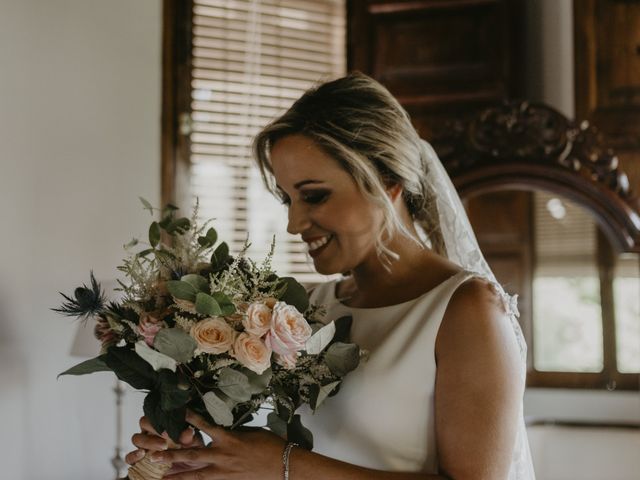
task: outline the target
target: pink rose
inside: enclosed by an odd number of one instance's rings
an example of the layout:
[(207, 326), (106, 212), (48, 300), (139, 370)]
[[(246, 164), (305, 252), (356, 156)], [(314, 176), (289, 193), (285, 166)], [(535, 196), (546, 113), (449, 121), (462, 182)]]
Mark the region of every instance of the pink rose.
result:
[(191, 336), (195, 339), (199, 350), (206, 353), (217, 354), (228, 352), (231, 348), (234, 342), (236, 334), (235, 330), (222, 318), (218, 317), (213, 317), (201, 321), (192, 326), (190, 332)]
[(152, 348), (156, 334), (163, 328), (161, 320), (144, 311), (140, 316), (138, 327), (138, 333), (143, 336), (146, 343)]
[(261, 337), (269, 331), (271, 325), (272, 309), (263, 303), (256, 302), (251, 304), (248, 308), (246, 314), (243, 318), (242, 323), (248, 333)]
[(271, 350), (260, 337), (244, 332), (238, 335), (234, 344), (234, 355), (242, 365), (260, 375), (271, 366)]
[(304, 349), (306, 342), (310, 337), (312, 333), (311, 328), (301, 313), (294, 307), (283, 302), (277, 302), (273, 310), (271, 327), (266, 339), (267, 345), (275, 352), (281, 355), (287, 356)]
[(286, 369), (291, 370), (295, 368), (297, 363), (298, 356), (297, 352), (286, 355), (280, 355), (276, 354), (275, 361), (280, 365)]

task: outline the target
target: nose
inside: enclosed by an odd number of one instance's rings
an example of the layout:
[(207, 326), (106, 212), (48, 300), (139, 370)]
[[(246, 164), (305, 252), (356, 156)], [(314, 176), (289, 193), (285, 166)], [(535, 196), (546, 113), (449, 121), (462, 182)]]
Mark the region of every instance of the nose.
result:
[(306, 230), (311, 224), (311, 222), (309, 218), (305, 207), (298, 202), (292, 202), (288, 210), (288, 219), (287, 232), (293, 235), (300, 234)]

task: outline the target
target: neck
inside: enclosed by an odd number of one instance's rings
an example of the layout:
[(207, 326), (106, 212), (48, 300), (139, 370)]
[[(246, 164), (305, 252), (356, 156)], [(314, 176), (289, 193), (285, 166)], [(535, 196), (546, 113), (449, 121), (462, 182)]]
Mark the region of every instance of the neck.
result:
[(425, 257), (431, 255), (430, 250), (404, 235), (397, 234), (393, 240), (387, 245), (389, 249), (398, 255), (398, 259), (390, 259), (386, 264), (377, 256), (362, 264), (352, 271), (352, 282), (350, 288), (344, 292), (344, 296), (349, 297), (354, 306), (376, 303), (383, 299), (392, 297), (415, 279), (416, 269)]

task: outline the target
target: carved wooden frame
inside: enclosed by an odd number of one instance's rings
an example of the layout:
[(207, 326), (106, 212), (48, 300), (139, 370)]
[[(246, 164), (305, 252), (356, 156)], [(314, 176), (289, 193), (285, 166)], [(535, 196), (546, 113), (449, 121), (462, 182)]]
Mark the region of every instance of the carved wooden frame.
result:
[(447, 133), (433, 140), (433, 144), (459, 193), (463, 198), (491, 191), (510, 189), (542, 189), (566, 196), (591, 212), (614, 246), (621, 252), (640, 252), (640, 201), (630, 188), (627, 175), (618, 168), (618, 160), (613, 151), (603, 145), (600, 131), (586, 122), (576, 124), (548, 105), (523, 102), (506, 102), (499, 106), (485, 109), (468, 123), (456, 121), (443, 130)]

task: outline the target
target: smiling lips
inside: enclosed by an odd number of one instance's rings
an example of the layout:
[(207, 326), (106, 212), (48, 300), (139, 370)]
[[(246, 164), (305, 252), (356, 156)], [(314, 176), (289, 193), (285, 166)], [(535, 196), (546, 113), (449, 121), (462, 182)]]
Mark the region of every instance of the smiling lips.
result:
[(327, 235), (322, 237), (314, 239), (313, 241), (307, 241), (308, 247), (308, 253), (313, 256), (314, 254), (318, 254), (320, 251), (333, 237), (332, 235)]

